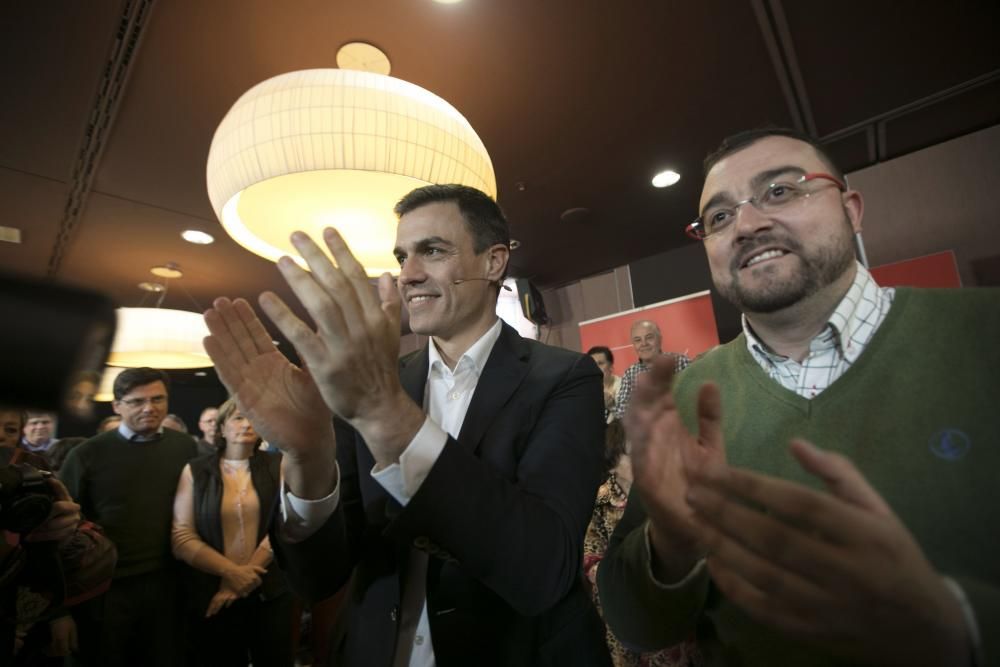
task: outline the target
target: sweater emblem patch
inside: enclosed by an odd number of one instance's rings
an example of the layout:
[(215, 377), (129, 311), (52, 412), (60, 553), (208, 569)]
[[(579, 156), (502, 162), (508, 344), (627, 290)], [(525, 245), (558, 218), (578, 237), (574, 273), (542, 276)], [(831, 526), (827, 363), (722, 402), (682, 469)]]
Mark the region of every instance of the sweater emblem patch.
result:
[(952, 461), (956, 461), (964, 458), (971, 448), (971, 440), (967, 434), (960, 430), (952, 428), (946, 428), (935, 433), (930, 440), (930, 448), (933, 454), (942, 459)]

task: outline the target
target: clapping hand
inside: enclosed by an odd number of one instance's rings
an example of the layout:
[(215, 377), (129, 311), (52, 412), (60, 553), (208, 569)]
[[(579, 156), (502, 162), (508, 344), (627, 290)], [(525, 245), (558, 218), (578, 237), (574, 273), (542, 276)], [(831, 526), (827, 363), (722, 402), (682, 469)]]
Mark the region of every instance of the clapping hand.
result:
[(792, 442), (791, 452), (803, 469), (822, 480), (828, 492), (814, 490), (792, 482), (733, 468), (703, 468), (691, 470), (688, 497), (699, 541), (708, 552), (707, 566), (717, 586), (727, 597), (757, 621), (852, 660), (881, 665), (957, 665), (970, 664), (970, 642), (959, 602), (926, 558), (909, 531), (850, 461), (839, 454), (822, 451), (804, 441)]

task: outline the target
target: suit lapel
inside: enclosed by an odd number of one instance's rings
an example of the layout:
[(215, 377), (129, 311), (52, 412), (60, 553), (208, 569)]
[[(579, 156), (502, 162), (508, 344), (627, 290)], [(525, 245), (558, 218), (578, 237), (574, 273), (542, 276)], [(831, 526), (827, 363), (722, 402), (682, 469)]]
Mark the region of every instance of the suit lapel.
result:
[(405, 357), (400, 361), (400, 380), (404, 389), (423, 411), (424, 407), (424, 400), (429, 364), (428, 348), (420, 350)]
[(530, 352), (528, 347), (517, 333), (507, 324), (503, 322), (501, 332), (487, 361), (468, 409), (458, 439), (458, 443), (474, 452), (479, 449), (484, 435), (510, 397), (521, 383), (528, 372)]

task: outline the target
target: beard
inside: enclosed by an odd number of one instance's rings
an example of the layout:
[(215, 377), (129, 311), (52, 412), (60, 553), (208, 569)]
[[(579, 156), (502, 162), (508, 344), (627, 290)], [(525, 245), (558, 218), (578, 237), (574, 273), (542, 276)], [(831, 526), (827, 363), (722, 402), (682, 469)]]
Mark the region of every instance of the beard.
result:
[[(845, 233), (838, 234), (830, 243), (808, 253), (799, 242), (792, 238), (779, 239), (775, 234), (763, 234), (741, 251), (730, 267), (730, 282), (725, 285), (716, 284), (720, 294), (744, 312), (767, 314), (776, 312), (794, 305), (812, 296), (841, 277), (854, 263), (855, 255), (851, 240), (850, 224), (845, 215)], [(746, 285), (741, 281), (740, 268), (744, 261), (759, 249), (769, 245), (778, 245), (788, 250), (798, 259), (798, 265), (789, 278), (778, 275), (774, 267), (765, 265), (756, 270), (754, 285)]]

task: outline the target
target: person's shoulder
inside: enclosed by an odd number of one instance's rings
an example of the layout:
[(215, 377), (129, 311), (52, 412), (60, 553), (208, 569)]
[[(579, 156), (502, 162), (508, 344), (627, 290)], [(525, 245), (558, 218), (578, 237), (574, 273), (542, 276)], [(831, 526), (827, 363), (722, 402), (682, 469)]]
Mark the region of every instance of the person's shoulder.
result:
[(591, 375), (600, 379), (600, 371), (591, 357), (576, 351), (551, 345), (527, 338), (519, 338), (516, 342), (516, 352), (519, 357), (527, 362), (530, 368), (546, 373), (559, 374), (569, 374), (585, 376)]
[(731, 371), (739, 355), (746, 351), (746, 340), (742, 332), (734, 339), (726, 343), (718, 345), (697, 355), (682, 372), (678, 373), (676, 382), (680, 385), (681, 383), (699, 380), (712, 379), (721, 372)]
[(904, 319), (911, 322), (914, 318), (932, 319), (940, 327), (962, 330), (973, 328), (980, 331), (1000, 327), (1000, 288), (982, 287), (947, 288), (911, 288), (901, 287), (896, 289), (889, 315), (891, 319)]
[(170, 447), (179, 450), (186, 454), (190, 454), (189, 458), (194, 458), (198, 456), (198, 450), (197, 443), (194, 437), (189, 434), (167, 428), (163, 428), (162, 442), (166, 443)]
[(116, 429), (90, 437), (69, 449), (61, 467), (64, 468), (69, 464), (71, 468), (78, 461), (86, 461), (94, 457), (99, 457), (111, 447), (118, 443), (123, 443), (125, 442)]
[(994, 306), (1000, 302), (1000, 288), (992, 287), (933, 288), (915, 288), (901, 287), (896, 289), (895, 300), (918, 304), (925, 304), (943, 308), (965, 308), (989, 304)]

